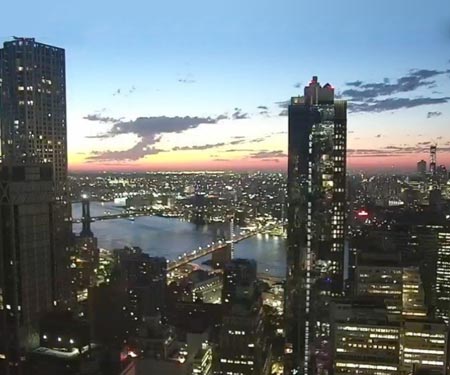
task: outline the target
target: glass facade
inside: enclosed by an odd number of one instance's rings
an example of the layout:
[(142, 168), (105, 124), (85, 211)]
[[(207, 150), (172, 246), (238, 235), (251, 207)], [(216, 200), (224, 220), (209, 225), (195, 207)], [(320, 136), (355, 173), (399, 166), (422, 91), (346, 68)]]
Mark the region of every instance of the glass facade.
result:
[(343, 295), (343, 272), (345, 225), (346, 127), (346, 102), (335, 100), (333, 87), (328, 84), (322, 87), (314, 76), (309, 86), (305, 88), (304, 97), (293, 97), (289, 109), (288, 203), (288, 240), (286, 302), (285, 308), (287, 344), (286, 367), (293, 373), (312, 374), (316, 365), (313, 358), (315, 343), (320, 346), (320, 339), (329, 336), (328, 305), (331, 299)]

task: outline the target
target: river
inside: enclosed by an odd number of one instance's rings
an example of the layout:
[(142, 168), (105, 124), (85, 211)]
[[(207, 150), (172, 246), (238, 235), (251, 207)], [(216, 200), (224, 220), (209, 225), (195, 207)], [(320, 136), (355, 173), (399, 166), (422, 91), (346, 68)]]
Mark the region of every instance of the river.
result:
[[(189, 252), (216, 240), (217, 232), (220, 224), (199, 226), (176, 218), (165, 218), (154, 216), (139, 217), (132, 221), (125, 219), (116, 219), (94, 222), (91, 227), (94, 234), (98, 239), (99, 247), (107, 249), (115, 249), (127, 246), (138, 246), (152, 256), (163, 256), (169, 259), (173, 259), (185, 252)], [(256, 259), (258, 266), (258, 272), (265, 272), (271, 275), (284, 278), (286, 267), (286, 255), (285, 242), (282, 238), (265, 235), (258, 235), (235, 244), (235, 257)], [(104, 215), (108, 212), (115, 213), (121, 212), (121, 208), (112, 203), (91, 202), (91, 217)], [(81, 203), (73, 203), (72, 208), (74, 218), (81, 218)], [(74, 224), (73, 229), (77, 234), (80, 230), (81, 224)], [(205, 257), (198, 261), (200, 263), (209, 257)]]

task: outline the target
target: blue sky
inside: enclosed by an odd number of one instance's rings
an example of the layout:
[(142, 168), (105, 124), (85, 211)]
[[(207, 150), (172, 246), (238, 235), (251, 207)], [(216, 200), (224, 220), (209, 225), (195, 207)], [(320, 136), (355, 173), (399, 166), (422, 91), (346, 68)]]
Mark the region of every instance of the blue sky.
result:
[[(286, 151), (286, 136), (282, 134), (286, 129), (287, 117), (278, 115), (282, 109), (277, 104), (302, 91), (294, 85), (307, 83), (314, 73), (322, 83), (331, 82), (341, 94), (350, 88), (345, 82), (361, 81), (365, 84), (397, 81), (416, 68), (437, 74), (423, 74), (422, 85), (376, 98), (450, 98), (450, 51), (450, 3), (446, 0), (433, 0), (428, 2), (399, 0), (369, 2), (352, 0), (315, 2), (282, 0), (204, 1), (132, 1), (122, 2), (102, 1), (26, 1), (17, 6), (11, 1), (2, 5), (2, 14), (12, 14), (0, 23), (0, 41), (9, 40), (12, 35), (34, 37), (39, 41), (66, 48), (67, 68), (69, 139), (71, 165), (79, 169), (118, 168), (124, 165), (144, 169), (175, 169), (198, 168), (207, 164), (209, 169), (231, 168), (240, 161), (250, 167), (284, 168), (283, 154), (278, 152), (279, 158), (259, 158), (257, 152)], [(349, 115), (349, 148), (353, 150), (382, 149), (387, 146), (414, 147), (419, 142), (438, 142), (442, 147), (442, 160), (450, 161), (444, 150), (450, 140), (449, 125), (449, 99), (433, 105), (416, 105), (378, 112), (371, 109)], [(193, 125), (171, 132), (132, 131), (118, 134), (108, 132), (120, 121), (130, 122), (139, 117), (153, 118), (146, 126), (158, 126), (155, 121), (161, 117), (189, 116), (201, 118)], [(232, 142), (233, 137), (247, 137), (239, 146), (244, 151), (226, 155), (223, 143)], [(126, 151), (141, 143), (153, 152), (112, 154), (107, 151)], [(374, 155), (372, 162), (391, 164), (393, 158), (380, 152)], [(110, 117), (111, 121), (94, 121), (83, 118), (90, 114), (102, 118)], [(200, 119), (221, 116), (226, 117), (207, 125)], [(352, 162), (357, 166), (368, 162), (365, 157)], [(188, 146), (219, 146), (193, 150)], [(265, 140), (251, 143), (258, 135)], [(406, 159), (406, 150), (401, 150), (401, 157)]]

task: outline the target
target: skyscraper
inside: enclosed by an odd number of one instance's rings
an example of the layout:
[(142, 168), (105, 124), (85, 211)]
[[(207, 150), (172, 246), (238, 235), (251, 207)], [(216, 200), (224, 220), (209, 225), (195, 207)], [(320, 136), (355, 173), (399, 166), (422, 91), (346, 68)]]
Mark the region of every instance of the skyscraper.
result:
[(425, 160), (420, 160), (417, 164), (417, 173), (421, 175), (425, 175), (427, 171), (427, 164)]
[(328, 305), (331, 299), (343, 295), (343, 275), (345, 224), (346, 133), (347, 101), (335, 100), (333, 88), (329, 83), (322, 87), (314, 77), (304, 91), (304, 97), (292, 97), (289, 109), (288, 201), (288, 240), (286, 302), (285, 306), (286, 328), (286, 367), (288, 373), (312, 374), (316, 365), (313, 357), (315, 345), (319, 346), (322, 338), (329, 335)]
[(53, 300), (60, 304), (66, 304), (71, 296), (69, 292), (68, 253), (69, 237), (71, 230), (67, 186), (67, 142), (66, 111), (65, 50), (37, 42), (32, 38), (16, 38), (12, 41), (5, 42), (0, 52), (0, 82), (1, 86), (0, 105), (1, 140), (1, 161), (7, 164), (48, 163), (52, 166), (55, 200), (53, 215), (55, 223), (53, 233), (54, 248), (53, 259), (54, 287)]

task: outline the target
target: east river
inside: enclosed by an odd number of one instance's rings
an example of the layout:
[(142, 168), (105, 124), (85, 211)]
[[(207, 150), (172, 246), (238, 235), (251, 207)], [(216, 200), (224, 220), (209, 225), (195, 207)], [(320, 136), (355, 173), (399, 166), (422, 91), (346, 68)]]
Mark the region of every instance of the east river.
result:
[[(169, 259), (176, 259), (180, 255), (206, 245), (217, 239), (218, 229), (222, 232), (227, 230), (227, 225), (223, 228), (219, 225), (204, 225), (200, 226), (175, 218), (166, 218), (154, 216), (139, 217), (132, 221), (125, 219), (115, 219), (93, 222), (91, 228), (98, 240), (98, 246), (109, 250), (121, 248), (125, 246), (138, 246), (152, 256), (163, 256)], [(268, 273), (278, 277), (284, 277), (286, 268), (286, 257), (285, 240), (280, 237), (275, 237), (267, 235), (258, 235), (235, 244), (235, 257), (256, 259), (258, 266), (258, 272)], [(91, 217), (100, 216), (109, 213), (119, 213), (122, 209), (112, 203), (91, 202)], [(81, 204), (75, 202), (72, 207), (74, 218), (81, 218)], [(74, 224), (73, 229), (76, 233), (80, 231), (81, 224)], [(200, 263), (209, 257), (204, 257), (196, 262)]]

